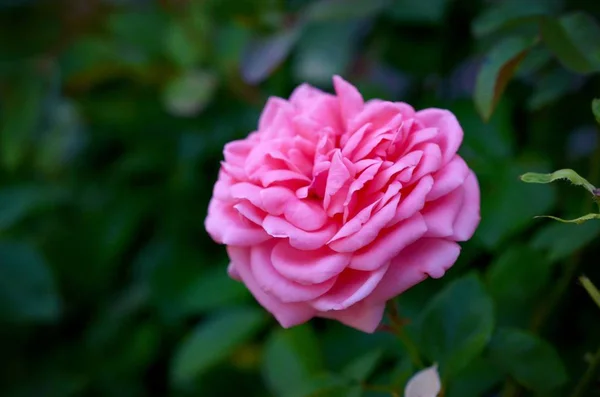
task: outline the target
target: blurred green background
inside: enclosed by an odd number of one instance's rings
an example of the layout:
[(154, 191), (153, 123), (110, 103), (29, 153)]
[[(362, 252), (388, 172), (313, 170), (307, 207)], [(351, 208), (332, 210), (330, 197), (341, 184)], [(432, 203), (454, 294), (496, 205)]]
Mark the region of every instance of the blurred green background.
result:
[[(83, 1), (1, 0), (0, 9), (0, 395), (14, 397), (111, 396), (402, 396), (404, 385), (418, 367), (395, 335), (379, 332), (370, 336), (325, 319), (284, 331), (255, 302), (242, 285), (227, 278), (225, 249), (212, 242), (202, 227), (224, 144), (253, 132), (266, 99), (272, 95), (286, 97), (302, 81), (331, 91), (331, 75), (338, 73), (356, 85), (367, 98), (407, 101), (417, 108), (440, 106), (454, 111), (466, 131), (461, 153), (477, 174), (482, 188), (482, 223), (474, 238), (464, 245), (459, 261), (444, 279), (426, 281), (397, 299), (424, 364), (441, 363), (446, 397), (495, 396), (599, 396), (600, 311), (576, 280), (583, 273), (600, 286), (600, 221), (571, 225), (531, 218), (542, 213), (575, 218), (594, 209), (587, 192), (567, 185), (526, 185), (517, 179), (523, 172), (573, 168), (595, 184), (600, 182), (600, 145), (590, 102), (600, 95), (600, 2), (584, 0), (195, 0), (89, 0)], [(588, 378), (580, 395), (576, 388), (586, 370)]]

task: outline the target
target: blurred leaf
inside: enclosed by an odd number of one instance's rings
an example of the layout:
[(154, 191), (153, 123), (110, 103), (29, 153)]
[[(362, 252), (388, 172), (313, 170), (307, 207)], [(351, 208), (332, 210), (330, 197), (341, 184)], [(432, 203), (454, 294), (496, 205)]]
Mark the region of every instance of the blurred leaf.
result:
[(544, 41), (548, 47), (558, 58), (565, 66), (579, 73), (588, 73), (600, 71), (600, 44), (596, 38), (600, 36), (600, 28), (594, 18), (589, 15), (582, 12), (574, 12), (558, 19), (552, 18), (543, 18), (541, 25), (541, 33)]
[(486, 120), (490, 118), (508, 82), (512, 77), (518, 65), (522, 61), (534, 42), (520, 37), (509, 37), (504, 39), (491, 50), (486, 56), (477, 77), (474, 97), (477, 108), (482, 117)]
[(561, 67), (543, 75), (538, 79), (537, 79), (535, 91), (527, 101), (527, 105), (530, 110), (538, 110), (547, 105), (559, 99), (571, 91), (575, 88), (573, 75)]
[(188, 117), (193, 116), (202, 111), (212, 98), (217, 86), (217, 81), (214, 75), (204, 71), (188, 71), (174, 78), (167, 83), (163, 93), (165, 106), (170, 113), (177, 116)]
[(213, 309), (217, 309), (228, 305), (245, 301), (250, 297), (248, 290), (243, 284), (230, 278), (227, 273), (225, 266), (213, 266), (207, 271), (198, 276), (190, 285), (181, 292), (181, 299), (178, 303), (181, 311), (187, 314), (201, 313)]
[(323, 21), (328, 22), (336, 20), (341, 20), (370, 17), (377, 14), (382, 11), (391, 4), (392, 0), (319, 0), (310, 4), (305, 11), (305, 17), (311, 21)]
[(539, 295), (543, 288), (549, 281), (552, 268), (544, 255), (525, 245), (514, 245), (505, 250), (498, 258), (493, 261), (486, 274), (488, 289), (495, 302), (495, 309), (500, 323), (526, 323), (529, 313), (526, 309), (535, 297)]
[(158, 57), (162, 52), (162, 40), (168, 34), (167, 26), (168, 20), (165, 13), (159, 12), (157, 8), (150, 7), (141, 12), (134, 10), (109, 14), (107, 22), (107, 27), (114, 37), (115, 43), (119, 46), (126, 46), (129, 55), (135, 54), (143, 58), (144, 61), (148, 61), (152, 57)]
[(343, 75), (351, 61), (355, 45), (355, 37), (361, 26), (353, 22), (329, 22), (318, 24), (311, 24), (307, 26), (297, 45), (292, 64), (295, 79), (300, 82), (307, 82), (311, 84), (329, 86), (333, 75)]
[(582, 275), (579, 279), (579, 280), (597, 306), (600, 308), (600, 292), (591, 281), (587, 277), (583, 276)]
[(50, 208), (64, 201), (66, 197), (65, 192), (58, 188), (54, 188), (38, 185), (29, 184), (27, 185), (13, 185), (0, 189), (0, 232), (10, 228), (28, 216), (36, 214), (38, 211)]
[(271, 335), (265, 344), (262, 368), (266, 383), (274, 394), (278, 396), (286, 396), (301, 388), (323, 370), (322, 358), (317, 338), (309, 325), (303, 325), (287, 329), (276, 329)]
[(2, 92), (2, 106), (1, 111), (2, 121), (0, 127), (0, 157), (3, 166), (10, 170), (15, 170), (23, 162), (33, 140), (33, 136), (40, 122), (42, 113), (42, 104), (45, 86), (44, 81), (39, 72), (32, 67), (25, 67), (23, 72), (11, 74), (6, 82), (6, 88)]
[(438, 370), (437, 363), (432, 366), (419, 371), (408, 381), (404, 395), (406, 397), (437, 397), (439, 392), (441, 391), (441, 382)]
[(452, 282), (442, 290), (428, 303), (421, 316), (419, 324), (420, 334), (420, 348), (424, 355), (432, 362), (438, 362), (443, 379), (451, 379), (462, 370), (476, 357), (482, 352), (491, 336), (494, 324), (493, 307), (492, 302), (480, 280), (476, 275), (470, 274)]
[(11, 322), (34, 321), (50, 321), (55, 319), (59, 316), (61, 308), (60, 298), (51, 273), (43, 257), (31, 246), (25, 243), (2, 241), (0, 247), (0, 320)]
[(594, 99), (592, 102), (592, 111), (595, 117), (597, 122), (600, 123), (600, 99)]
[(594, 195), (596, 188), (584, 178), (571, 169), (562, 169), (554, 172), (546, 174), (529, 172), (524, 174), (520, 177), (523, 182), (530, 183), (545, 184), (560, 180), (569, 180), (573, 185), (582, 186)]
[(551, 14), (556, 10), (551, 1), (545, 0), (540, 0), (533, 2), (525, 2), (518, 0), (505, 0), (496, 3), (492, 6), (488, 8), (473, 21), (472, 28), (473, 34), (478, 37), (490, 34), (506, 26), (532, 21), (536, 21), (539, 17)]
[(445, 13), (447, 5), (450, 1), (446, 0), (421, 0), (416, 2), (409, 0), (393, 0), (393, 4), (390, 10), (390, 14), (393, 19), (400, 22), (417, 23), (425, 23), (436, 24), (441, 22)]
[(236, 309), (224, 310), (207, 320), (199, 324), (193, 332), (181, 344), (177, 349), (171, 369), (171, 378), (177, 385), (182, 385), (191, 381), (213, 365), (226, 358), (236, 348), (241, 344), (252, 337), (263, 325), (268, 317), (259, 309), (248, 307), (242, 307)]
[(415, 370), (411, 361), (407, 354), (405, 356), (399, 359), (394, 369), (392, 369), (391, 376), (391, 385), (394, 391), (403, 391), (405, 388), (408, 381), (412, 376)]
[(509, 164), (497, 169), (490, 174), (484, 176), (490, 179), (482, 181), (481, 222), (476, 234), (477, 238), (488, 247), (497, 247), (504, 239), (531, 224), (532, 217), (551, 208), (556, 198), (556, 191), (550, 186), (538, 187), (517, 183), (519, 175), (537, 162), (527, 166), (521, 162), (516, 164)]
[(548, 251), (548, 258), (552, 261), (558, 261), (564, 259), (573, 253), (590, 243), (600, 235), (600, 222), (589, 222), (579, 225), (570, 225), (563, 223), (556, 223), (552, 222), (546, 224), (536, 233), (531, 242), (531, 247)]
[(504, 380), (504, 374), (500, 373), (489, 359), (480, 357), (471, 362), (449, 385), (446, 393), (447, 397), (480, 397), (485, 395), (497, 384)]
[(548, 392), (564, 384), (567, 380), (567, 375), (563, 363), (553, 347), (533, 334), (518, 329), (504, 328), (498, 330), (494, 335), (489, 346), (489, 356), (499, 366), (506, 371), (520, 384), (539, 393)]
[(241, 64), (241, 72), (244, 79), (247, 83), (254, 84), (260, 83), (270, 75), (288, 56), (300, 36), (300, 28), (296, 27), (287, 31), (280, 32), (268, 37), (251, 40), (244, 51)]
[(324, 375), (318, 375), (305, 382), (295, 390), (288, 390), (285, 396), (290, 397), (317, 397), (344, 396), (341, 393), (348, 390), (347, 381), (331, 374), (326, 374)]
[(166, 51), (169, 56), (180, 68), (185, 70), (195, 67), (201, 59), (203, 52), (201, 47), (204, 42), (194, 40), (189, 28), (180, 21), (179, 23), (175, 22), (171, 23), (164, 39), (165, 43)]
[(342, 374), (349, 379), (359, 382), (365, 381), (373, 371), (382, 357), (382, 350), (373, 350), (348, 363), (343, 370)]

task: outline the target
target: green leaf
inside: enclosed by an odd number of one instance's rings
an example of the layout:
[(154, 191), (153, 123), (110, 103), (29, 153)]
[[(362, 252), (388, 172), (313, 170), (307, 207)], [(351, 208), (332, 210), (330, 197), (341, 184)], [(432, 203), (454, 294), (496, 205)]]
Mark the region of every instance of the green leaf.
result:
[(590, 243), (600, 235), (600, 222), (587, 222), (578, 226), (561, 223), (556, 223), (552, 222), (546, 224), (536, 233), (531, 242), (531, 247), (536, 249), (547, 250), (548, 254), (548, 258), (552, 261), (558, 261), (564, 259), (573, 253)]
[(381, 359), (383, 354), (382, 350), (373, 350), (359, 357), (351, 362), (342, 370), (342, 374), (349, 379), (359, 382), (365, 381), (373, 371), (378, 363)]
[(261, 38), (251, 40), (246, 47), (242, 58), (241, 67), (241, 72), (245, 81), (251, 84), (256, 84), (261, 82), (267, 78), (288, 56), (300, 36), (300, 28), (298, 27), (286, 31), (280, 32), (272, 36)]
[(551, 345), (534, 335), (522, 330), (507, 328), (497, 330), (489, 344), (489, 356), (499, 367), (506, 371), (520, 384), (539, 393), (548, 392), (564, 384), (567, 380), (566, 370), (559, 356)]
[(201, 46), (203, 45), (202, 41), (195, 40), (192, 36), (193, 30), (190, 29), (182, 23), (173, 22), (167, 31), (165, 38), (165, 49), (171, 60), (182, 69), (189, 69), (195, 67), (201, 59), (202, 55), (203, 55)]
[(600, 214), (593, 213), (589, 213), (589, 214), (573, 219), (565, 219), (558, 217), (554, 216), (546, 215), (535, 216), (535, 218), (548, 218), (564, 223), (568, 223), (581, 224), (590, 220), (599, 219), (600, 219)]
[(531, 172), (524, 174), (520, 177), (523, 182), (530, 183), (547, 184), (559, 180), (569, 180), (573, 185), (582, 186), (594, 195), (596, 188), (584, 178), (571, 169), (562, 169), (554, 172), (545, 174), (541, 173), (535, 173)]
[[(539, 187), (518, 183), (518, 177), (525, 170), (539, 163), (535, 161), (528, 165), (521, 162), (514, 164), (505, 164), (493, 170), (488, 170), (489, 174), (483, 174), (481, 184), (482, 188), (481, 213), (482, 220), (476, 234), (477, 238), (487, 247), (497, 247), (502, 241), (531, 224), (532, 217), (551, 208), (556, 198), (555, 189), (551, 186)], [(541, 163), (537, 167), (544, 167)]]
[(194, 281), (181, 292), (181, 297), (178, 301), (178, 310), (186, 314), (195, 314), (205, 312), (214, 309), (218, 309), (224, 306), (242, 302), (248, 299), (250, 295), (247, 288), (241, 283), (230, 278), (227, 273), (225, 266), (215, 266), (196, 277)]
[(581, 283), (595, 303), (600, 307), (600, 292), (595, 286), (587, 277), (583, 276), (582, 275), (579, 279)]
[(392, 18), (397, 21), (410, 23), (433, 24), (437, 24), (441, 22), (445, 13), (447, 5), (450, 1), (446, 0), (422, 0), (417, 2), (409, 0), (394, 0), (393, 5), (390, 9), (390, 14)]
[(420, 337), (420, 349), (430, 362), (437, 362), (440, 366), (440, 371), (444, 379), (450, 379), (462, 370), (483, 351), (492, 334), (494, 323), (493, 306), (492, 302), (479, 278), (475, 274), (470, 274), (452, 282), (441, 291), (428, 303), (419, 321)]
[(580, 12), (575, 12), (562, 17), (560, 19), (552, 18), (543, 18), (541, 25), (541, 32), (543, 40), (547, 46), (566, 67), (580, 73), (588, 73), (600, 71), (600, 44), (597, 39), (600, 35), (600, 27), (591, 15)]
[(566, 95), (568, 93), (572, 91), (574, 86), (573, 83), (574, 75), (563, 68), (556, 67), (556, 69), (544, 74), (537, 80), (534, 92), (528, 100), (527, 105), (530, 110), (536, 111)]
[(14, 322), (39, 321), (50, 321), (55, 319), (59, 316), (61, 309), (61, 303), (53, 277), (44, 259), (34, 247), (24, 243), (3, 241), (0, 246), (0, 319), (5, 321)]
[(352, 22), (335, 21), (326, 23), (314, 23), (307, 26), (305, 31), (299, 41), (293, 58), (292, 69), (296, 80), (300, 82), (306, 82), (316, 85), (330, 86), (333, 75), (343, 75), (352, 58), (355, 45), (355, 38), (360, 26)]
[(486, 120), (490, 118), (508, 82), (512, 77), (515, 72), (518, 65), (525, 57), (527, 53), (534, 43), (534, 41), (519, 37), (510, 37), (504, 39), (493, 48), (490, 51), (486, 56), (477, 77), (474, 97), (476, 106), (481, 116)]
[[(496, 305), (495, 307), (499, 323), (517, 324), (526, 323), (530, 314), (528, 308), (533, 299), (540, 294), (549, 281), (552, 268), (545, 255), (525, 245), (514, 245), (505, 250), (489, 267), (486, 274), (488, 289)], [(527, 284), (527, 288), (522, 287)]]
[(505, 0), (500, 2), (494, 3), (494, 6), (490, 7), (480, 15), (473, 21), (472, 28), (473, 34), (478, 37), (490, 34), (502, 28), (509, 26), (536, 20), (542, 16), (551, 14), (555, 9), (549, 1), (524, 2), (520, 0)]
[(274, 395), (285, 396), (302, 387), (323, 370), (323, 364), (318, 340), (308, 324), (288, 329), (276, 329), (267, 340), (264, 350), (262, 368), (266, 383)]
[(256, 334), (265, 323), (267, 318), (262, 310), (249, 307), (243, 307), (234, 309), (221, 311), (211, 318), (200, 323), (191, 334), (177, 349), (171, 369), (171, 378), (176, 384), (181, 385), (190, 382), (212, 366), (224, 359), (233, 352), (236, 348)]
[(307, 20), (314, 21), (320, 21), (329, 22), (337, 20), (343, 20), (370, 17), (377, 14), (390, 5), (392, 0), (321, 0), (312, 3), (307, 8), (304, 14)]
[(193, 116), (201, 112), (207, 105), (212, 98), (217, 86), (217, 79), (213, 74), (203, 71), (189, 71), (176, 77), (167, 83), (163, 93), (165, 106), (170, 113), (177, 116), (188, 117)]
[(316, 376), (305, 382), (298, 389), (286, 391), (285, 397), (321, 397), (337, 395), (343, 396), (342, 392), (348, 389), (347, 381), (335, 375), (327, 374)]
[(480, 397), (486, 395), (498, 384), (504, 380), (504, 376), (498, 370), (488, 358), (479, 357), (470, 363), (453, 381), (450, 385), (446, 393), (447, 397)]
[(592, 109), (592, 111), (597, 122), (600, 124), (600, 98), (599, 100), (598, 98), (593, 100), (591, 105)]
[(7, 230), (28, 216), (37, 214), (40, 211), (51, 208), (56, 205), (62, 203), (66, 198), (66, 192), (61, 189), (29, 184), (30, 185), (12, 185), (0, 190), (0, 231)]

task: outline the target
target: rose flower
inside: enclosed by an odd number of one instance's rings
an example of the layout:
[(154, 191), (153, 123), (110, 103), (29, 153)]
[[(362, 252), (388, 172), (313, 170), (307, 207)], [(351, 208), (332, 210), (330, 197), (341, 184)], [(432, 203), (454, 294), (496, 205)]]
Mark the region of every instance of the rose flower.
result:
[(289, 99), (269, 98), (256, 130), (245, 139), (227, 143), (205, 223), (207, 231), (216, 242), (226, 245), (230, 260), (229, 275), (244, 283), (259, 303), (272, 313), (283, 327), (291, 327), (315, 317), (331, 318), (366, 332), (373, 332), (381, 322), (386, 302), (428, 277), (439, 278), (456, 262), (460, 251), (459, 241), (469, 240), (480, 222), (480, 195), (477, 178), (457, 152), (464, 136), (461, 127), (451, 111), (433, 108), (416, 111), (407, 103), (372, 100), (365, 102), (355, 87), (336, 75), (334, 80), (335, 96), (307, 85), (298, 86)]

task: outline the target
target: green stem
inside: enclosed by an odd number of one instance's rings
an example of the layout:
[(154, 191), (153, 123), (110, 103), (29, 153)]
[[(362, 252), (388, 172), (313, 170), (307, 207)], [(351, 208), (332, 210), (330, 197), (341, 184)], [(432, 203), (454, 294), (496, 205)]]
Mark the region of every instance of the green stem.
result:
[(394, 300), (387, 303), (387, 313), (391, 323), (391, 327), (395, 335), (398, 337), (405, 347), (414, 366), (420, 369), (425, 367), (420, 355), (417, 346), (409, 334), (405, 330), (403, 321), (400, 317)]
[(597, 375), (600, 371), (600, 347), (594, 355), (590, 364), (586, 371), (581, 378), (575, 388), (570, 397), (583, 397), (590, 386), (595, 380)]

